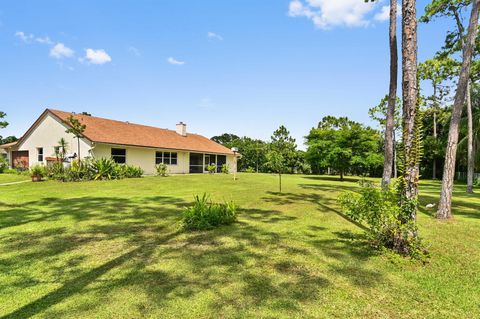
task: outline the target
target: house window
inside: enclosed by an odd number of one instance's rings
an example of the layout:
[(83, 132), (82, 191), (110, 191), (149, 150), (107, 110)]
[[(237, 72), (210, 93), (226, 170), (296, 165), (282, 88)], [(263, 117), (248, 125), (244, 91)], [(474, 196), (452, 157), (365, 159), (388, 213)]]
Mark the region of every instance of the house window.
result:
[(178, 159), (177, 161), (178, 155), (176, 152), (156, 152), (155, 163), (158, 164), (163, 163), (169, 165), (177, 165)]
[(126, 162), (126, 149), (112, 148), (111, 151), (111, 156), (113, 160), (117, 163), (121, 164), (125, 164)]
[(38, 159), (37, 157), (38, 162), (43, 162), (43, 148), (37, 148), (37, 149)]

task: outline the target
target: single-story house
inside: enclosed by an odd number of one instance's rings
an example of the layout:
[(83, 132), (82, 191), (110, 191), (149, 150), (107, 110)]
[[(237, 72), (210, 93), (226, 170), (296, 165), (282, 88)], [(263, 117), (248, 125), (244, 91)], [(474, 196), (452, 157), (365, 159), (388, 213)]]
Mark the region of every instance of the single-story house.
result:
[[(118, 163), (124, 163), (139, 166), (148, 174), (154, 174), (156, 164), (163, 163), (167, 165), (169, 173), (175, 174), (194, 173), (203, 173), (207, 171), (207, 165), (215, 163), (219, 172), (223, 164), (227, 164), (231, 172), (236, 171), (236, 159), (238, 155), (231, 150), (203, 136), (187, 132), (187, 125), (181, 122), (176, 125), (176, 130), (171, 130), (96, 117), (83, 114), (76, 114), (47, 108), (22, 137), (16, 142), (0, 146), (7, 153), (7, 157), (12, 168), (27, 168), (36, 164), (46, 164), (57, 159), (55, 154), (58, 146), (58, 142), (62, 137), (68, 142), (68, 153), (76, 155), (80, 152), (80, 158), (111, 158)], [(71, 115), (86, 126), (80, 141), (80, 149), (78, 152), (78, 139), (72, 134), (65, 131), (71, 127), (67, 120)]]

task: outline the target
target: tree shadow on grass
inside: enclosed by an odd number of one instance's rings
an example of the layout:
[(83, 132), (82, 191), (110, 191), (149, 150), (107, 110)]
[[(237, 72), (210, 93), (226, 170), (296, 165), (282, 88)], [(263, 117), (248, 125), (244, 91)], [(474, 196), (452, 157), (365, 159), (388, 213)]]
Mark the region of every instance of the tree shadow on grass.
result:
[(269, 196), (262, 199), (266, 201), (276, 203), (282, 205), (297, 203), (302, 202), (309, 202), (315, 204), (319, 206), (321, 212), (332, 212), (352, 224), (366, 231), (368, 228), (362, 224), (355, 221), (350, 218), (339, 210), (332, 206), (337, 202), (331, 198), (327, 198), (319, 193), (289, 193), (267, 192)]
[[(178, 198), (161, 196), (136, 198), (90, 197), (65, 199), (51, 198), (26, 203), (20, 207), (10, 207), (0, 210), (0, 223), (3, 227), (0, 239), (0, 268), (13, 279), (5, 289), (14, 294), (23, 289), (34, 289), (38, 284), (61, 284), (44, 295), (4, 314), (2, 318), (23, 318), (41, 314), (55, 318), (67, 313), (59, 304), (68, 303), (68, 314), (81, 316), (87, 309), (109, 305), (112, 292), (133, 288), (144, 297), (136, 303), (138, 311), (144, 316), (152, 316), (152, 310), (189, 300), (208, 290), (216, 296), (207, 306), (222, 316), (230, 316), (232, 308), (241, 314), (249, 314), (261, 308), (298, 315), (302, 314), (301, 303), (318, 301), (324, 289), (332, 285), (327, 275), (316, 269), (314, 264), (304, 261), (310, 255), (319, 253), (335, 260), (328, 269), (345, 277), (352, 274), (365, 277), (364, 281), (352, 284), (368, 286), (374, 281), (362, 265), (368, 256), (357, 251), (353, 240), (342, 238), (342, 233), (333, 233), (333, 240), (320, 239), (314, 235), (329, 232), (321, 226), (309, 227), (310, 235), (297, 239), (290, 238), (288, 231), (271, 229), (270, 224), (295, 222), (297, 218), (276, 210), (240, 209), (241, 220), (235, 224), (204, 232), (182, 233), (178, 228), (182, 208), (190, 204)], [(95, 294), (95, 304), (88, 305), (82, 300), (71, 303), (79, 294)], [(31, 273), (28, 264), (46, 268), (41, 277)], [(322, 198), (311, 196), (301, 199), (316, 202)], [(286, 194), (288, 200), (300, 200), (295, 194)], [(235, 286), (234, 292), (223, 289), (229, 286)], [(172, 269), (165, 266), (172, 263), (176, 265)]]

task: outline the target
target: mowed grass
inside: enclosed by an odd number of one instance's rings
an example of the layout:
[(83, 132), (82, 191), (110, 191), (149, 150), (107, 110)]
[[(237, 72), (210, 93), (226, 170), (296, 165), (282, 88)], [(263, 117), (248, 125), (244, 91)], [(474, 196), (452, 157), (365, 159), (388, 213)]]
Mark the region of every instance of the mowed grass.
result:
[[(241, 174), (236, 182), (226, 175), (196, 175), (161, 177), (102, 182), (62, 183), (53, 181), (0, 187), (0, 318), (140, 318), (402, 318), (480, 318), (480, 195), (465, 195), (463, 186), (456, 190), (454, 208), (455, 220), (439, 222), (430, 216), (433, 211), (422, 210), (418, 217), (421, 235), (429, 246), (431, 261), (425, 265), (371, 249), (366, 242), (361, 228), (344, 219), (335, 200), (341, 191), (357, 190), (356, 179), (339, 182), (337, 178), (321, 176), (284, 176), (284, 193), (277, 193), (277, 177), (272, 175)], [(182, 209), (193, 201), (193, 194), (211, 193), (215, 201), (234, 200), (241, 207), (237, 223), (210, 231), (186, 233), (179, 230)], [(428, 182), (422, 184), (422, 206), (438, 199), (439, 183)]]
[[(14, 182), (27, 181), (31, 180), (30, 176), (17, 174), (0, 174), (0, 184), (12, 183)], [(1, 191), (0, 189), (0, 193), (1, 195)]]

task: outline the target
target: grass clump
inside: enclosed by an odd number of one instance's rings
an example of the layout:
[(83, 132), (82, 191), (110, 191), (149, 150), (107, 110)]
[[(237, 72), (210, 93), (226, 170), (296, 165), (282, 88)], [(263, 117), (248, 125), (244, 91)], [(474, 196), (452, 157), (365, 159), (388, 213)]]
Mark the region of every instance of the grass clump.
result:
[(182, 228), (186, 230), (202, 230), (211, 229), (218, 226), (230, 224), (236, 221), (237, 206), (233, 201), (222, 203), (215, 203), (211, 201), (210, 196), (204, 193), (202, 197), (196, 195), (195, 197), (194, 204), (190, 207), (186, 208), (183, 213)]

